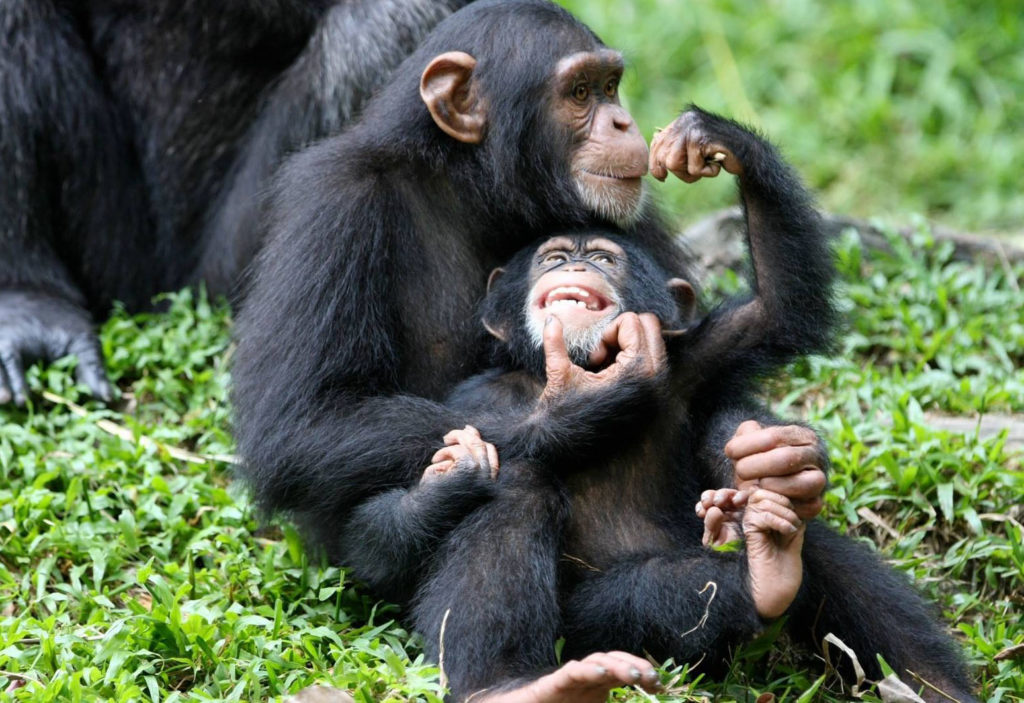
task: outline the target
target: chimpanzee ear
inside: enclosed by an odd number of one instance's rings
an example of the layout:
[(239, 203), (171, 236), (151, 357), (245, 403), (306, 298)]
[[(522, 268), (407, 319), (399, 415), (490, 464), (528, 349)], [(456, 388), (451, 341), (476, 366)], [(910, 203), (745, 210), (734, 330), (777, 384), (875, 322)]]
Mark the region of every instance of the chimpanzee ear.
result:
[(473, 72), (477, 62), (474, 57), (464, 52), (454, 51), (441, 54), (432, 59), (421, 76), (420, 93), (437, 126), (454, 139), (466, 143), (475, 144), (482, 141), (486, 124), (486, 111), (484, 103), (480, 97), (477, 82), (473, 80)]
[[(506, 342), (508, 337), (504, 324), (499, 324), (490, 320), (485, 316), (482, 320), (483, 325), (490, 334), (502, 342)], [(500, 267), (494, 269), (489, 276), (487, 284), (487, 294), (491, 293), (493, 285), (505, 273), (505, 269)]]
[(676, 300), (681, 320), (685, 322), (691, 320), (696, 310), (696, 295), (693, 286), (688, 282), (679, 278), (670, 278), (666, 285), (671, 292)]
[(505, 269), (501, 267), (496, 267), (490, 274), (487, 282), (486, 293), (490, 294), (494, 285), (501, 276), (505, 274)]

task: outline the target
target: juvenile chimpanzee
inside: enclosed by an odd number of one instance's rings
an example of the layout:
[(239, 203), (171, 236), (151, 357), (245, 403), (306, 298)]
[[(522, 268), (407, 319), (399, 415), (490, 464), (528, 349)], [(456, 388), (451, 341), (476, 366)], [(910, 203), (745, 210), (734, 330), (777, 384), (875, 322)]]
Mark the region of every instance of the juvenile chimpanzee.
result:
[[(701, 544), (702, 528), (693, 510), (703, 491), (721, 487), (718, 465), (708, 463), (698, 438), (724, 388), (751, 388), (751, 367), (762, 373), (827, 340), (827, 324), (799, 333), (794, 317), (831, 318), (828, 286), (802, 292), (800, 308), (778, 304), (801, 286), (799, 270), (827, 279), (830, 266), (814, 230), (751, 225), (750, 241), (757, 284), (753, 298), (731, 301), (690, 325), (692, 295), (684, 281), (671, 278), (636, 244), (612, 234), (559, 236), (522, 251), (491, 284), (482, 320), (496, 338), (496, 367), (458, 386), (447, 406), (475, 425), (445, 438), (461, 451), (441, 450), (422, 480), (430, 486), (473, 471), (487, 480), (501, 458), (495, 495), (456, 526), (442, 542), (415, 600), (415, 620), (434, 656), (443, 646), (444, 666), (455, 700), (488, 688), (498, 701), (555, 701), (579, 687), (577, 663), (541, 678), (555, 664), (553, 640), (564, 634), (567, 657), (617, 649), (714, 667), (726, 661), (730, 648), (759, 632), (766, 620), (788, 613), (788, 627), (798, 640), (817, 646), (829, 631), (841, 637), (877, 677), (876, 652), (912, 684), (911, 672), (961, 700), (971, 700), (968, 682), (952, 642), (940, 631), (918, 594), (867, 550), (816, 521), (804, 528), (784, 495), (751, 487), (753, 503), (746, 516), (747, 550), (738, 554), (712, 552)], [(378, 534), (417, 492), (418, 487), (383, 495), (359, 508), (349, 529), (354, 534)], [(365, 542), (351, 547), (356, 574), (380, 572), (378, 545)], [(597, 699), (624, 679), (593, 670), (584, 687)], [(645, 382), (623, 387), (619, 365), (638, 364), (648, 369)], [(758, 164), (777, 180), (788, 177), (767, 151)], [(745, 170), (720, 141), (727, 169)], [(404, 533), (396, 529), (390, 536), (393, 555)], [(737, 126), (710, 121), (711, 130), (736, 130)], [(756, 136), (737, 142), (763, 149)], [(665, 345), (661, 342), (661, 325), (672, 329)], [(929, 689), (924, 697), (946, 700)]]
[[(479, 0), (444, 20), (367, 105), (362, 118), (344, 134), (323, 141), (296, 155), (285, 165), (268, 209), (270, 240), (258, 262), (236, 329), (238, 344), (233, 371), (236, 438), (259, 505), (267, 511), (288, 513), (339, 562), (346, 562), (345, 525), (356, 507), (383, 492), (415, 483), (437, 447), (434, 438), (462, 424), (435, 403), (482, 366), (475, 311), (484, 294), (487, 273), (542, 234), (597, 221), (617, 221), (667, 269), (685, 277), (686, 260), (642, 197), (641, 176), (648, 170), (648, 150), (629, 113), (619, 105), (617, 90), (623, 60), (564, 10), (544, 0)], [(748, 458), (778, 466), (804, 486), (804, 502), (818, 501), (822, 483), (800, 477), (800, 468), (823, 466), (823, 452), (813, 431), (793, 427), (761, 430), (764, 441)], [(469, 481), (426, 491), (407, 506), (407, 525), (453, 523), (491, 493), (487, 485)], [(773, 421), (742, 393), (721, 390), (729, 399), (705, 429), (709, 455), (732, 472), (722, 448), (742, 420)], [(401, 600), (414, 590), (417, 576), (414, 569), (387, 594)], [(801, 464), (791, 465), (786, 449), (800, 452)], [(776, 218), (774, 204), (761, 215)]]
[(204, 280), (211, 292), (228, 294), (260, 243), (260, 196), (284, 154), (338, 131), (431, 27), (467, 0), (236, 0), (224, 3), (190, 0), (6, 0), (0, 4), (0, 404), (26, 402), (25, 364), (77, 353), (77, 377), (102, 399), (111, 394), (92, 324), (118, 299), (134, 310), (146, 306), (156, 293)]

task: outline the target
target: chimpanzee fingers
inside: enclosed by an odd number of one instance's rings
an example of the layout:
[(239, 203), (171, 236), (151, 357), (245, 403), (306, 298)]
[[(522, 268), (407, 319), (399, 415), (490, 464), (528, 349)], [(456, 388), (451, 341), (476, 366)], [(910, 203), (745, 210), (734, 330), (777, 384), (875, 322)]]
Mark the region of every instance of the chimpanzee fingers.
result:
[(661, 321), (652, 313), (640, 313), (639, 318), (642, 334), (643, 352), (649, 367), (648, 371), (652, 375), (656, 374), (664, 369), (667, 363), (667, 353), (664, 339), (661, 333), (662, 328)]
[(702, 543), (706, 546), (719, 544), (719, 540), (726, 517), (725, 513), (718, 507), (712, 506), (706, 510), (704, 517), (704, 530), (702, 538)]
[(714, 504), (715, 490), (711, 489), (702, 492), (701, 495), (700, 500), (697, 505), (706, 509), (712, 507)]
[(744, 532), (768, 529), (787, 535), (795, 534), (803, 523), (794, 510), (790, 502), (783, 496), (763, 489), (755, 492), (751, 497), (743, 519)]
[(686, 153), (687, 160), (686, 169), (690, 176), (696, 178), (700, 178), (710, 174), (707, 163), (706, 164), (704, 141), (699, 135), (693, 135), (698, 138), (691, 138), (688, 142)]
[(76, 371), (76, 378), (78, 382), (87, 386), (95, 397), (105, 402), (109, 402), (113, 396), (113, 390), (107, 378), (99, 343), (95, 336), (91, 334), (77, 336), (69, 346), (68, 353), (76, 355), (78, 360)]
[(799, 472), (805, 469), (818, 469), (817, 465), (820, 460), (820, 453), (816, 446), (782, 446), (771, 450), (747, 456), (738, 460), (734, 460), (734, 468), (737, 479), (742, 481), (762, 479), (771, 476), (785, 476)]
[[(0, 363), (6, 376), (8, 394), (17, 406), (24, 406), (27, 398), (27, 386), (20, 352), (11, 344), (3, 341), (0, 345)], [(0, 389), (0, 396), (4, 391)]]
[(557, 388), (564, 388), (568, 382), (568, 375), (571, 370), (572, 363), (569, 357), (564, 339), (562, 323), (557, 317), (552, 315), (546, 320), (543, 330), (543, 347), (545, 358), (546, 374), (548, 386), (553, 386)]
[(780, 446), (818, 446), (819, 440), (816, 433), (811, 429), (797, 425), (763, 427), (758, 423), (752, 420), (741, 423), (733, 437), (727, 443), (724, 450), (727, 457), (735, 461), (749, 455), (764, 452)]
[(783, 536), (795, 535), (800, 527), (800, 523), (794, 524), (782, 516), (777, 515), (769, 510), (760, 510), (758, 511), (748, 511), (749, 515), (745, 517), (743, 524), (744, 534), (748, 535), (753, 532), (775, 532)]
[(660, 181), (664, 181), (668, 175), (668, 171), (665, 167), (662, 157), (663, 146), (665, 141), (666, 130), (660, 130), (654, 134), (650, 143), (649, 156), (649, 171), (653, 177)]
[(447, 446), (440, 449), (431, 457), (431, 462), (434, 463), (448, 461), (454, 462), (464, 454), (465, 450), (461, 447), (457, 445), (455, 446)]
[(600, 664), (619, 682), (636, 684), (648, 690), (653, 690), (658, 687), (659, 679), (658, 673), (647, 660), (623, 651), (612, 651), (604, 653), (595, 653), (584, 658), (583, 662)]
[(619, 315), (608, 324), (602, 332), (600, 342), (601, 345), (609, 356), (614, 357), (621, 349), (619, 343), (620, 328), (624, 319), (623, 315)]
[(627, 358), (638, 362), (656, 365), (659, 357), (658, 350), (662, 350), (660, 356), (664, 356), (664, 343), (661, 337), (661, 329), (660, 322), (655, 315), (649, 313), (637, 314), (630, 311), (619, 316), (614, 323), (614, 343)]
[(449, 472), (454, 466), (456, 462), (449, 460), (442, 461), (431, 463), (424, 471), (423, 479), (432, 478)]
[(781, 494), (793, 501), (807, 502), (819, 500), (827, 484), (827, 479), (824, 472), (816, 467), (809, 467), (795, 473), (784, 476), (771, 476), (760, 479), (759, 483), (762, 488)]
[(493, 444), (485, 443), (490, 470), (491, 478), (496, 479), (500, 468), (499, 457), (496, 447)]
[(475, 463), (489, 474), (491, 474), (493, 469), (490, 461), (490, 453), (488, 449), (488, 444), (484, 442), (476, 428), (470, 425), (465, 426), (460, 443), (468, 449), (471, 456)]

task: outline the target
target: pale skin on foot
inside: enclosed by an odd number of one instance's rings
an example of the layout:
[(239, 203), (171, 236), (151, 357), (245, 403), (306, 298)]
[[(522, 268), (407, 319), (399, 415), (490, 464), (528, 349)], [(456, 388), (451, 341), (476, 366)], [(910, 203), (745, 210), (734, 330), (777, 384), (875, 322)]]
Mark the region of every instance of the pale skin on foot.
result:
[(745, 541), (750, 591), (758, 614), (765, 619), (777, 618), (783, 614), (795, 598), (802, 581), (802, 561), (801, 552), (806, 528), (789, 499), (782, 495), (765, 489), (757, 489), (750, 493), (734, 489), (719, 489), (715, 491), (706, 491), (697, 505), (697, 515), (705, 520), (704, 544), (720, 545), (737, 539), (737, 528), (741, 529)]
[(517, 689), (491, 694), (485, 691), (470, 696), (467, 701), (477, 703), (604, 703), (612, 689), (634, 684), (648, 693), (656, 692), (660, 687), (658, 673), (650, 663), (644, 659), (624, 652), (613, 651), (593, 653), (579, 661), (575, 660), (566, 663), (556, 670)]

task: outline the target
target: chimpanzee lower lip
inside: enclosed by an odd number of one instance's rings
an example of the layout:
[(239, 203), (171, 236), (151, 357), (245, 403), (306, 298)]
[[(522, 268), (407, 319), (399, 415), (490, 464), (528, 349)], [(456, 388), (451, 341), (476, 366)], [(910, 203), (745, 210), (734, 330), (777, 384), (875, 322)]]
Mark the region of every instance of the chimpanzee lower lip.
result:
[(642, 177), (643, 174), (638, 175), (626, 174), (606, 174), (598, 173), (585, 169), (581, 169), (581, 172), (589, 176), (601, 179), (628, 182), (639, 181)]

